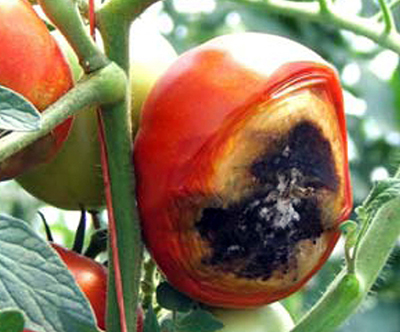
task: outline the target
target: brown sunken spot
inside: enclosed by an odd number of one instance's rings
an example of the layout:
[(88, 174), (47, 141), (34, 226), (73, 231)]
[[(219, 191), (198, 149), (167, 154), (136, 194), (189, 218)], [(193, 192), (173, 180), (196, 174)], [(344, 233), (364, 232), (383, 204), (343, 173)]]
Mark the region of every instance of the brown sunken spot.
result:
[(195, 226), (202, 239), (208, 242), (212, 252), (202, 259), (203, 264), (214, 266), (226, 272), (230, 272), (239, 277), (268, 279), (276, 269), (285, 274), (296, 265), (296, 244), (303, 240), (311, 240), (314, 244), (325, 230), (323, 226), (319, 196), (322, 191), (336, 191), (339, 185), (330, 145), (321, 132), (311, 121), (304, 121), (297, 124), (294, 128), (275, 143), (274, 152), (266, 152), (253, 162), (247, 170), (254, 179), (255, 186), (251, 193), (246, 197), (225, 207), (217, 206), (204, 208), (201, 215)]

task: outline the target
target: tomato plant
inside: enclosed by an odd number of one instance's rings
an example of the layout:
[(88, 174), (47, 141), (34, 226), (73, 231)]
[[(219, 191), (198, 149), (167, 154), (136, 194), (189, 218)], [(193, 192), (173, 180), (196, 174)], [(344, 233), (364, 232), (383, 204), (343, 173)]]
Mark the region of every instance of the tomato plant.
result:
[[(43, 110), (68, 91), (72, 86), (72, 78), (70, 70), (66, 61), (56, 42), (51, 36), (46, 26), (26, 0), (0, 0), (0, 42), (2, 49), (0, 56), (0, 84), (9, 88), (21, 94), (35, 105), (39, 110)], [(68, 134), (72, 119), (69, 119), (57, 127), (48, 135), (42, 138), (34, 144), (0, 163), (0, 180), (10, 179), (36, 165), (50, 160), (61, 147)]]
[[(52, 205), (65, 209), (79, 209), (83, 207), (90, 209), (100, 208), (105, 204), (103, 179), (101, 170), (100, 147), (98, 142), (97, 117), (96, 108), (83, 110), (76, 115), (70, 134), (63, 148), (51, 162), (41, 165), (19, 177), (18, 181), (24, 189), (36, 197)], [(131, 96), (130, 109), (133, 126), (132, 133), (136, 133), (141, 108), (146, 96), (157, 79), (177, 56), (175, 51), (165, 38), (150, 25), (138, 19), (131, 26), (130, 87)], [(71, 48), (59, 32), (56, 36), (68, 59), (76, 80), (80, 79), (83, 73), (76, 56)], [(84, 156), (77, 159), (76, 156)]]
[(338, 225), (348, 217), (352, 204), (346, 148), (347, 140), (341, 88), (335, 70), (317, 55), (303, 46), (282, 37), (255, 33), (243, 33), (218, 37), (185, 53), (169, 69), (156, 84), (143, 109), (141, 126), (135, 143), (134, 160), (136, 169), (138, 205), (146, 243), (155, 260), (172, 285), (201, 302), (224, 307), (248, 307), (275, 301), (296, 291), (318, 270), (328, 257), (340, 235)]
[[(178, 1), (160, 1), (154, 25), (159, 23), (180, 50), (204, 43), (183, 54), (157, 82), (145, 104), (143, 113), (132, 112), (133, 133), (140, 122), (138, 137), (133, 147), (128, 107), (140, 101), (140, 89), (131, 96), (140, 70), (129, 68), (129, 26), (153, 0), (111, 0), (94, 2), (62, 0), (31, 0), (42, 10), (56, 30), (66, 36), (85, 72), (85, 76), (42, 116), (43, 127), (32, 133), (0, 133), (0, 162), (52, 129), (70, 114), (88, 116), (72, 129), (85, 128), (75, 139), (82, 147), (59, 149), (59, 163), (41, 171), (43, 178), (31, 183), (43, 200), (65, 209), (103, 207), (103, 188), (106, 188), (109, 232), (109, 293), (107, 297), (107, 332), (135, 331), (136, 306), (142, 295), (147, 308), (154, 303), (155, 283), (160, 280), (150, 260), (142, 264), (142, 245), (146, 244), (166, 278), (186, 295), (173, 302), (168, 295), (163, 308), (176, 311), (191, 332), (220, 327), (198, 301), (220, 308), (211, 310), (227, 325), (222, 331), (233, 331), (249, 321), (253, 323), (239, 330), (266, 328), (273, 319), (257, 324), (258, 318), (250, 313), (258, 307), (296, 292), (325, 262), (342, 232), (345, 236), (344, 254), (346, 263), (314, 306), (304, 315), (301, 307), (293, 332), (332, 332), (362, 304), (400, 235), (398, 200), (400, 170), (391, 177), (382, 178), (383, 159), (388, 160), (398, 143), (395, 115), (386, 119), (396, 131), (392, 138), (386, 129), (366, 116), (375, 107), (382, 118), (393, 109), (378, 84), (366, 84), (365, 69), (389, 55), (380, 49), (347, 52), (337, 52), (350, 37), (341, 30), (346, 29), (369, 38), (385, 48), (400, 54), (400, 37), (393, 13), (399, 1), (360, 2), (357, 14), (346, 9), (350, 2), (290, 0), (260, 1), (240, 0), (195, 2), (202, 7), (195, 13)], [(22, 269), (0, 269), (1, 278), (18, 287), (0, 290), (0, 307), (7, 309), (24, 288), (40, 301), (43, 288), (47, 292), (47, 278), (38, 288), (32, 287), (39, 278), (30, 273), (35, 257), (42, 262), (34, 271), (53, 280), (51, 287), (68, 291), (74, 299), (66, 306), (62, 295), (51, 294), (44, 301), (47, 309), (40, 318), (34, 312), (45, 307), (26, 299), (21, 307), (28, 327), (33, 330), (53, 331), (52, 324), (61, 332), (91, 331), (96, 328), (86, 303), (70, 280), (54, 278), (45, 249), (32, 245), (33, 234), (27, 231), (26, 224), (0, 215), (0, 222), (7, 227), (0, 230), (2, 249), (11, 244), (11, 251), (1, 250), (0, 259), (20, 265)], [(348, 217), (352, 204), (346, 149), (347, 139), (339, 77), (344, 81), (347, 94), (360, 103), (348, 114), (353, 148), (352, 165), (363, 169), (355, 178), (354, 188), (364, 187), (356, 197), (355, 221), (342, 222)], [(17, 164), (24, 170), (39, 159), (46, 161), (55, 152), (42, 146), (57, 141), (55, 128), (43, 145)], [(254, 33), (233, 34), (206, 41), (222, 33), (254, 30), (285, 34), (315, 49), (336, 64), (339, 72), (309, 49), (284, 38)], [(101, 145), (106, 157), (100, 161), (91, 147), (98, 139), (94, 108), (99, 106), (105, 134)], [(31, 51), (29, 43), (17, 42), (15, 55), (27, 53), (34, 67), (47, 57)], [(94, 44), (86, 30), (87, 21), (91, 21), (103, 35), (104, 50)], [(157, 310), (147, 310), (145, 330), (158, 331)], [(12, 23), (0, 32), (24, 26), (23, 16), (15, 12)], [(375, 167), (380, 178), (367, 197)], [(0, 5), (29, 4), (24, 0), (0, 1)], [(160, 47), (144, 56), (166, 56)], [(370, 104), (370, 94), (379, 94), (377, 106)], [(353, 85), (358, 75), (363, 86), (362, 93)], [(103, 187), (100, 167), (109, 173)], [(364, 135), (368, 137), (362, 151), (357, 148)], [(9, 52), (4, 63), (18, 57)], [(325, 29), (325, 23), (331, 23), (337, 30)], [(189, 308), (183, 298), (193, 297)], [(353, 59), (356, 52), (365, 64)], [(368, 141), (377, 130), (381, 136)], [(170, 320), (160, 327), (174, 327)], [(137, 178), (138, 190), (134, 187), (133, 176)], [(318, 22), (307, 25), (304, 18)], [(11, 213), (20, 213), (20, 204)], [(135, 211), (139, 206), (140, 225)], [(74, 169), (73, 173), (63, 172), (65, 168)], [(382, 72), (374, 71), (380, 81)], [(146, 79), (137, 80), (139, 88)]]

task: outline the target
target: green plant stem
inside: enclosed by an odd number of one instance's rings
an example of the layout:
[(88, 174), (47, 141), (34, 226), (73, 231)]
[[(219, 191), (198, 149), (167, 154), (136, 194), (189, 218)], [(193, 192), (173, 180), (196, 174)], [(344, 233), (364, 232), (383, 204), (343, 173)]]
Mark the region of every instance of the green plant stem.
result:
[[(112, 260), (111, 265), (112, 271), (116, 266), (119, 262), (119, 271), (121, 278), (127, 330), (131, 332), (136, 331), (136, 312), (140, 282), (143, 250), (140, 227), (135, 204), (132, 156), (132, 133), (127, 99), (124, 103), (111, 107), (102, 108), (101, 114), (103, 119), (109, 164), (112, 208), (115, 219), (115, 228), (118, 262)], [(111, 0), (97, 12), (96, 21), (102, 34), (105, 50), (108, 57), (129, 73), (129, 32), (131, 23), (150, 1)], [(109, 286), (107, 332), (121, 332), (120, 320), (115, 319), (122, 314), (117, 305), (119, 296), (116, 287), (119, 282), (114, 274), (110, 272)], [(110, 245), (111, 250), (115, 250), (115, 245)]]
[(347, 267), (345, 267), (340, 274), (338, 274), (325, 293), (313, 307), (301, 320), (291, 332), (333, 332), (349, 317), (350, 317), (359, 306), (367, 295), (381, 270), (385, 264), (395, 244), (400, 233), (400, 209), (398, 209), (400, 202), (400, 197), (383, 205), (377, 213), (372, 221), (361, 242), (354, 261), (355, 267), (355, 274), (347, 273)]
[(365, 18), (342, 11), (338, 7), (333, 5), (329, 7), (329, 15), (321, 12), (320, 3), (315, 1), (313, 2), (298, 2), (287, 0), (266, 0), (262, 1), (258, 0), (225, 0), (232, 2), (252, 6), (261, 11), (283, 15), (298, 17), (325, 24), (331, 24), (338, 28), (347, 30), (352, 32), (369, 38), (383, 47), (390, 49), (400, 55), (400, 35), (395, 31), (387, 32), (384, 24), (372, 18)]
[(117, 18), (121, 21), (130, 23), (148, 7), (152, 4), (159, 1), (157, 0), (108, 0), (104, 5), (98, 12), (98, 17), (104, 22), (109, 22), (113, 21), (116, 22), (115, 18)]
[(57, 27), (65, 37), (74, 50), (78, 57), (81, 65), (85, 72), (86, 73), (90, 73), (105, 66), (108, 62), (108, 60), (102, 52), (97, 47), (93, 41), (84, 25), (75, 1), (71, 0), (38, 0), (41, 6), (46, 15)]
[(379, 0), (379, 2), (382, 14), (383, 21), (385, 25), (385, 32), (388, 34), (394, 30), (395, 29), (395, 25), (393, 15), (391, 10), (389, 6), (386, 1), (387, 0)]
[(330, 13), (331, 0), (319, 0), (320, 9), (321, 13), (328, 14)]
[[(400, 0), (394, 0), (388, 4), (387, 3), (387, 7), (391, 10), (393, 10), (396, 6), (400, 4)], [(377, 21), (381, 21), (383, 18), (383, 13), (384, 12), (380, 11), (372, 17), (374, 18), (373, 19)]]
[[(136, 330), (136, 311), (141, 272), (142, 250), (141, 234), (136, 211), (133, 187), (134, 183), (132, 165), (132, 150), (131, 135), (128, 118), (126, 101), (115, 106), (102, 108), (102, 117), (104, 124), (105, 136), (109, 173), (111, 201), (111, 207), (108, 203), (108, 210), (113, 212), (115, 239), (109, 238), (113, 241), (109, 246), (110, 255), (109, 292), (108, 300), (107, 327), (107, 332), (120, 332), (122, 323), (127, 325), (127, 331), (132, 332)], [(120, 295), (123, 295), (123, 308), (117, 305)], [(124, 310), (125, 322), (120, 322), (121, 310)], [(119, 294), (117, 286), (120, 281), (123, 294)], [(117, 278), (114, 272), (118, 273)]]
[[(141, 235), (135, 205), (132, 159), (132, 136), (127, 101), (127, 85), (125, 79), (123, 91), (124, 97), (114, 104), (103, 104), (100, 113), (100, 128), (102, 147), (102, 161), (110, 229), (108, 298), (107, 299), (107, 332), (136, 331), (136, 312), (141, 270), (142, 248)], [(134, 17), (140, 13), (146, 2), (137, 0), (133, 1), (111, 0), (95, 18), (102, 33), (107, 58), (99, 51), (84, 27), (76, 6), (72, 0), (41, 0), (43, 9), (65, 36), (75, 51), (86, 73), (91, 72), (95, 68), (104, 66), (110, 58), (123, 69), (125, 78), (129, 69), (129, 28)]]
[(4, 137), (0, 141), (0, 162), (32, 143), (41, 137), (49, 133), (53, 128), (78, 111), (86, 108), (91, 105), (97, 105), (113, 103), (125, 97), (125, 91), (126, 81), (125, 74), (115, 63), (111, 63), (91, 76), (87, 77), (84, 81), (80, 82), (72, 89), (42, 113), (41, 124), (41, 129), (33, 132), (14, 132)]

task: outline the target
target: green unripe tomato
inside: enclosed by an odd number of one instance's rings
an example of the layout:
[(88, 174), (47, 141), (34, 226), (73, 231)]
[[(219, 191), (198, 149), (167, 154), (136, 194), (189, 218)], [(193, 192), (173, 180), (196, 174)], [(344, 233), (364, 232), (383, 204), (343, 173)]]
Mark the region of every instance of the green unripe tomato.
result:
[[(25, 174), (17, 179), (21, 186), (34, 196), (54, 206), (64, 209), (77, 210), (81, 207), (88, 209), (97, 209), (102, 207), (105, 203), (103, 179), (101, 170), (100, 147), (98, 141), (97, 116), (95, 108), (78, 112), (68, 139), (65, 143), (63, 148), (51, 162), (40, 166)], [(135, 135), (141, 107), (149, 92), (157, 79), (167, 68), (177, 56), (176, 52), (163, 36), (142, 21), (136, 20), (132, 25), (130, 40), (130, 108), (133, 125), (133, 135)], [(55, 35), (68, 58), (76, 81), (82, 74), (82, 70), (75, 55), (69, 45), (61, 35)]]
[(294, 327), (294, 323), (290, 315), (286, 310), (278, 301), (272, 304), (253, 309), (224, 309), (218, 308), (211, 311), (224, 325), (224, 327), (216, 332), (288, 332)]
[(131, 25), (130, 56), (131, 60), (129, 78), (130, 90), (130, 104), (132, 118), (133, 132), (136, 133), (140, 117), (140, 110), (145, 100), (151, 89), (157, 80), (177, 57), (177, 53), (171, 45), (154, 27), (142, 19), (138, 19)]

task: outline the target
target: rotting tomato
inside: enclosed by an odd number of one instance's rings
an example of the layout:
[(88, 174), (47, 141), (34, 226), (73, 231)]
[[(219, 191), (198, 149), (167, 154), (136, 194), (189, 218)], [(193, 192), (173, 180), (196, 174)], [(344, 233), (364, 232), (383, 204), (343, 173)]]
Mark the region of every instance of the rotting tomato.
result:
[[(46, 26), (35, 12), (27, 0), (0, 0), (0, 43), (1, 47), (0, 58), (0, 84), (9, 88), (21, 94), (30, 101), (41, 111), (54, 102), (72, 87), (72, 76), (67, 62), (57, 44), (50, 34)], [(0, 163), (0, 180), (10, 179), (36, 165), (50, 160), (58, 151), (67, 137), (71, 125), (72, 117), (58, 126), (50, 133), (11, 157)]]
[(105, 330), (106, 299), (107, 293), (107, 270), (104, 266), (97, 262), (82, 255), (53, 243), (52, 246), (57, 252), (66, 265), (69, 270), (75, 278), (76, 282), (88, 299), (93, 309), (99, 328)]
[[(77, 113), (69, 137), (60, 153), (49, 163), (40, 165), (31, 171), (24, 174), (17, 179), (24, 189), (36, 197), (59, 208), (77, 210), (83, 207), (89, 209), (95, 209), (103, 206), (105, 202), (103, 180), (101, 168), (100, 151), (97, 135), (97, 116), (94, 108)], [(148, 23), (138, 19), (132, 25), (130, 37), (130, 92), (131, 96), (130, 109), (133, 125), (133, 134), (136, 133), (137, 123), (142, 105), (147, 95), (157, 79), (167, 68), (177, 56), (175, 51), (165, 38)], [(58, 35), (57, 39), (68, 58), (76, 80), (83, 74), (75, 55), (62, 36)]]
[(218, 37), (181, 55), (155, 85), (142, 110), (142, 119), (134, 148), (138, 206), (146, 245), (165, 276), (173, 286), (197, 300), (215, 306), (238, 308), (257, 306), (278, 300), (298, 290), (321, 266), (329, 256), (340, 235), (338, 226), (350, 213), (352, 201), (348, 164), (346, 127), (340, 83), (335, 70), (310, 49), (283, 37), (258, 33), (239, 33)]

